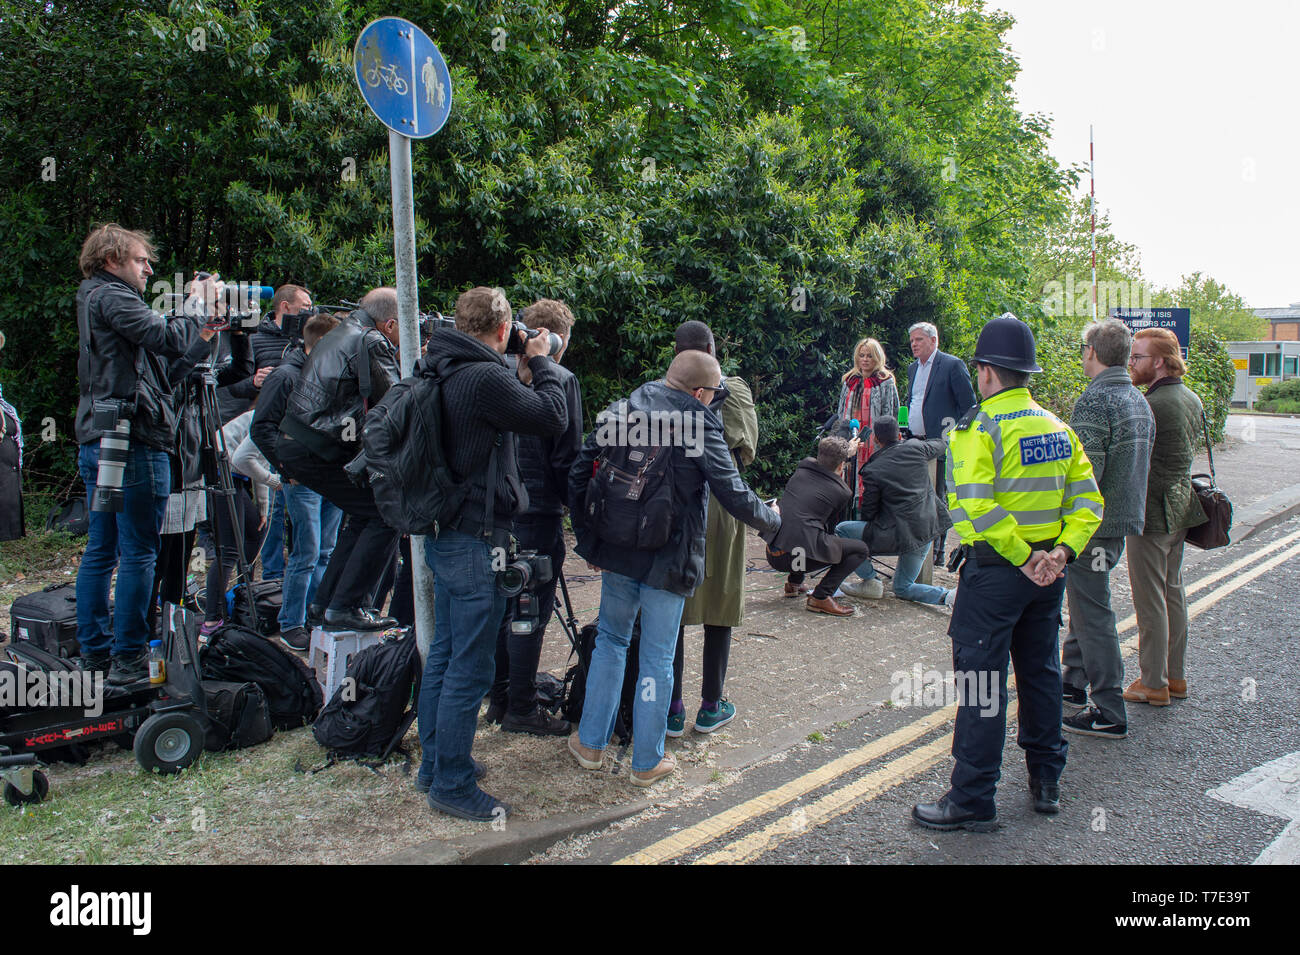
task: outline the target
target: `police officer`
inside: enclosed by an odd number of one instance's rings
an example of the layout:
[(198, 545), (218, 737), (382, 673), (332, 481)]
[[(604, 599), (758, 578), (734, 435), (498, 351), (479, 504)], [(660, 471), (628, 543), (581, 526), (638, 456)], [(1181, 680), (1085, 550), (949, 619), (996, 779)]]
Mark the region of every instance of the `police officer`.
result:
[(1082, 551), (1101, 519), (1103, 502), (1080, 440), (1068, 426), (1033, 401), (1027, 388), (1030, 373), (1039, 372), (1034, 338), (1028, 326), (1008, 313), (984, 325), (975, 352), (981, 403), (969, 411), (950, 434), (946, 469), (949, 510), (962, 545), (949, 566), (962, 569), (951, 626), (955, 677), (960, 698), (953, 743), (954, 768), (949, 792), (936, 803), (916, 805), (912, 814), (917, 823), (931, 829), (992, 831), (997, 825), (994, 797), (1000, 770), (1006, 723), (1008, 657), (1015, 665), (1019, 709), (1019, 745), (1025, 750), (1035, 811), (1059, 812), (1059, 778), (1066, 761), (1067, 745), (1061, 735), (1061, 680), (1057, 639), (1066, 564)]

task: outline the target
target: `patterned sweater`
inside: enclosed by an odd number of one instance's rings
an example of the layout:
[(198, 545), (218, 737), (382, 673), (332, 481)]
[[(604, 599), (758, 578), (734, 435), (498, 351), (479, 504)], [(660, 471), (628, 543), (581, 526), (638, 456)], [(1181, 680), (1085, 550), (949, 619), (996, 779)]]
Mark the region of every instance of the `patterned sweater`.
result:
[(1108, 367), (1096, 376), (1076, 401), (1070, 424), (1082, 442), (1104, 500), (1104, 518), (1093, 537), (1112, 538), (1139, 534), (1143, 532), (1149, 464), (1155, 436), (1155, 421), (1147, 400), (1132, 383), (1125, 367)]

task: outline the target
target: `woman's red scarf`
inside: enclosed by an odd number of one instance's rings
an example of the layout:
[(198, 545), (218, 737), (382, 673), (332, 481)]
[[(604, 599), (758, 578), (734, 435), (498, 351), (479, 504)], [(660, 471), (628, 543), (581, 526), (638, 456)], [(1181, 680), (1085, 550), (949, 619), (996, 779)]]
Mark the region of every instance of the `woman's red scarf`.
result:
[(848, 385), (844, 407), (840, 409), (840, 416), (846, 420), (857, 418), (860, 425), (859, 431), (860, 443), (855, 468), (854, 502), (855, 508), (862, 494), (862, 480), (859, 473), (860, 469), (869, 459), (871, 451), (869, 438), (872, 426), (870, 406), (871, 389), (885, 380), (883, 375), (878, 372), (866, 378), (857, 372), (848, 379)]

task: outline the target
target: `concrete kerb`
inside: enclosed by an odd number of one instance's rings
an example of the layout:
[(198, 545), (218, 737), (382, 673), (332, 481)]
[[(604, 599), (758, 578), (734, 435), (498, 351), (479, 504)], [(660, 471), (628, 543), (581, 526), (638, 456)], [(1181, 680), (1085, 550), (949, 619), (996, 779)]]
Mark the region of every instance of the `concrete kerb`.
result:
[(1278, 491), (1257, 502), (1234, 513), (1234, 521), (1230, 531), (1230, 540), (1235, 543), (1242, 541), (1289, 519), (1300, 512), (1300, 484), (1295, 484)]

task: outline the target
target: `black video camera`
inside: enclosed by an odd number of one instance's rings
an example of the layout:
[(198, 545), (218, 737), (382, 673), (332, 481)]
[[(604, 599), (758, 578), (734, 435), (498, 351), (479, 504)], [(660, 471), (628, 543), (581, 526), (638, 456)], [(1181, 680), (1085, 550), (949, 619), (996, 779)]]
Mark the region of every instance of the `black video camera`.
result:
[(496, 585), (499, 591), (508, 598), (508, 608), (511, 618), (511, 633), (532, 634), (539, 624), (540, 614), (537, 592), (540, 585), (550, 582), (553, 577), (552, 563), (549, 555), (542, 555), (535, 551), (516, 551), (507, 567), (496, 574)]

